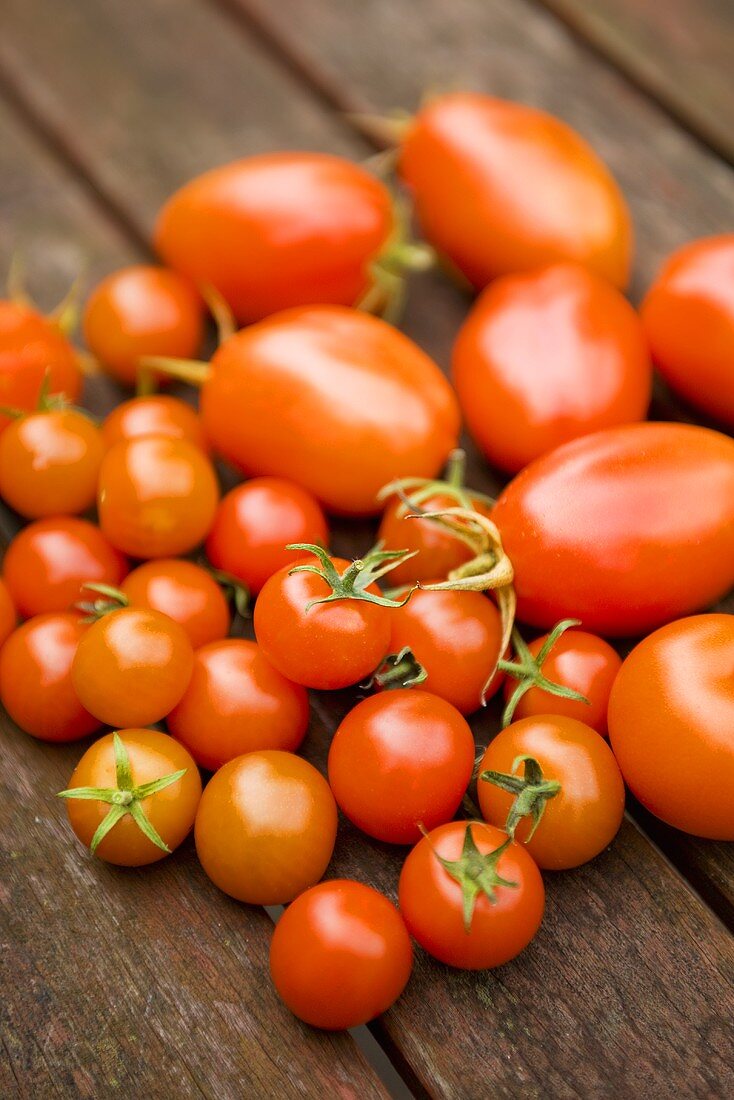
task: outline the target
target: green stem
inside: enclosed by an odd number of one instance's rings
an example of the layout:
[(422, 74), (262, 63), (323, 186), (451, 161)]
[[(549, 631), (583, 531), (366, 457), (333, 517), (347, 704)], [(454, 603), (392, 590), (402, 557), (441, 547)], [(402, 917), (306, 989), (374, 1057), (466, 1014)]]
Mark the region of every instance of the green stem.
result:
[(535, 658), (517, 628), (513, 629), (512, 636), (513, 647), (519, 659), (515, 661), (499, 660), (497, 668), (518, 681), (503, 711), (502, 721), (503, 729), (511, 724), (517, 707), (523, 696), (532, 688), (536, 688), (553, 696), (589, 704), (589, 700), (579, 692), (550, 680), (543, 673), (542, 668), (545, 661), (560, 637), (569, 629), (581, 625), (579, 620), (567, 619), (558, 623), (551, 632)]
[[(533, 822), (525, 842), (529, 842), (532, 838), (541, 822), (547, 802), (558, 795), (562, 788), (560, 781), (545, 779), (540, 763), (531, 755), (521, 754), (513, 761), (511, 773), (503, 773), (487, 769), (479, 775), (479, 780), (491, 783), (514, 797), (507, 816), (505, 828), (508, 836), (514, 839), (518, 824), (526, 817), (531, 817)], [(524, 769), (523, 777), (515, 774), (522, 762)]]

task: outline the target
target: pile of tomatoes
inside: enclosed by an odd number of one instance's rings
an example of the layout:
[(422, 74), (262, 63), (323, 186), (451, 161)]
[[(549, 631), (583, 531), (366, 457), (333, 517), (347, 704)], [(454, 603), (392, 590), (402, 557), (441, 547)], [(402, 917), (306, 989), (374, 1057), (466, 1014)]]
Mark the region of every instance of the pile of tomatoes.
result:
[[(210, 880), (241, 903), (288, 906), (274, 932), (270, 965), (275, 986), (294, 1014), (320, 1028), (349, 1028), (387, 1010), (409, 981), (414, 941), (440, 961), (461, 968), (497, 967), (518, 955), (538, 933), (546, 900), (541, 872), (574, 869), (610, 845), (622, 822), (626, 787), (664, 822), (699, 836), (734, 841), (734, 616), (704, 612), (734, 586), (734, 392), (734, 235), (695, 242), (670, 257), (637, 312), (623, 295), (631, 265), (632, 231), (625, 200), (606, 168), (578, 135), (544, 113), (489, 97), (457, 93), (432, 99), (397, 136), (396, 172), (428, 244), (410, 239), (405, 211), (379, 177), (338, 157), (304, 152), (256, 156), (209, 172), (182, 187), (159, 212), (154, 244), (166, 267), (140, 265), (112, 273), (93, 291), (84, 308), (85, 361), (140, 389), (100, 423), (79, 406), (82, 361), (65, 330), (65, 314), (45, 317), (25, 301), (0, 302), (0, 497), (27, 522), (6, 550), (0, 587), (0, 699), (18, 727), (49, 743), (93, 736), (63, 793), (72, 829), (97, 857), (122, 866), (155, 863), (194, 832), (197, 854)], [(405, 275), (436, 258), (479, 293), (453, 346), (452, 385), (425, 352), (388, 322), (404, 295)], [(409, 849), (397, 885), (398, 906), (367, 884), (327, 877), (340, 813), (371, 839)], [(331, 741), (326, 778), (297, 752), (309, 725), (309, 692), (355, 688), (359, 694)], [(647, 422), (654, 364), (668, 384), (719, 426)], [(466, 484), (458, 440), (462, 419), (486, 460), (512, 477), (496, 502)], [(331, 553), (329, 516), (379, 518), (375, 544), (353, 562)], [(502, 730), (479, 750), (466, 718), (501, 697)], [(210, 311), (219, 321), (221, 342), (208, 363), (198, 360)], [(199, 386), (198, 409), (164, 391), (171, 376)], [(217, 461), (228, 463), (243, 479), (222, 496)], [(643, 637), (623, 661), (606, 639)]]

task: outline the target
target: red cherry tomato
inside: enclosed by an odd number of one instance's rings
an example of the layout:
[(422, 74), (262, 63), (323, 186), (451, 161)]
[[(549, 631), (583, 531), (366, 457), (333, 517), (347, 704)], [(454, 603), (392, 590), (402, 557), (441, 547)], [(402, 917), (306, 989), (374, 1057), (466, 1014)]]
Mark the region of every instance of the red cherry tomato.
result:
[(461, 330), (453, 351), (453, 378), (468, 427), (486, 459), (502, 469), (513, 473), (562, 443), (597, 430), (644, 419), (650, 398), (652, 374), (644, 333), (635, 311), (621, 294), (601, 278), (577, 264), (564, 263), (496, 280), (484, 291)]
[(656, 366), (669, 384), (695, 407), (734, 429), (734, 375), (732, 369), (734, 358), (734, 233), (695, 241), (674, 252), (663, 265), (642, 304), (641, 316)]
[(251, 593), (257, 594), (268, 579), (281, 568), (294, 563), (303, 554), (285, 549), (290, 543), (315, 543), (327, 546), (329, 535), (326, 520), (318, 503), (309, 493), (294, 483), (277, 478), (262, 478), (254, 479), (236, 487), (224, 496), (219, 505), (205, 546), (207, 557), (213, 566), (242, 581)]
[(82, 598), (82, 586), (90, 581), (117, 586), (127, 571), (127, 561), (107, 540), (100, 530), (91, 523), (74, 517), (53, 517), (32, 522), (17, 534), (8, 547), (3, 564), (4, 578), (19, 614), (24, 618), (52, 611), (65, 611)]
[(77, 612), (58, 612), (35, 616), (21, 625), (11, 634), (0, 652), (0, 698), (11, 719), (24, 731), (42, 740), (53, 742), (74, 741), (96, 731), (102, 723), (84, 709), (72, 684), (71, 667), (79, 642), (88, 629)]
[(192, 358), (197, 355), (203, 339), (204, 311), (202, 299), (191, 282), (176, 272), (157, 266), (136, 265), (118, 270), (102, 280), (88, 300), (83, 319), (84, 336), (90, 350), (107, 371), (124, 384), (134, 385), (137, 379), (140, 358), (147, 356), (162, 356)]
[(560, 260), (575, 260), (622, 288), (628, 281), (632, 248), (630, 215), (620, 189), (606, 167), (578, 133), (558, 119), (532, 107), (475, 93), (455, 93), (435, 97), (416, 114), (400, 144), (399, 174), (413, 193), (418, 218), (427, 238), (454, 263), (478, 290), (497, 276), (527, 270)]
[(181, 625), (188, 635), (194, 649), (227, 636), (230, 625), (230, 614), (228, 604), (220, 586), (208, 571), (189, 561), (176, 559), (159, 559), (141, 565), (128, 574), (120, 588), (132, 606), (149, 608), (163, 613)]
[(734, 440), (707, 429), (681, 424), (649, 423), (610, 429), (573, 441), (532, 464), (512, 481), (499, 498), (493, 516), (514, 567), (519, 619), (547, 629), (564, 616), (575, 617), (587, 629), (609, 635), (636, 635), (717, 600), (734, 584)]
[(0, 576), (0, 648), (16, 627), (18, 619), (18, 614), (16, 609), (8, 586)]
[[(12, 301), (0, 301), (0, 405), (30, 411), (35, 409), (44, 380), (47, 376), (49, 392), (55, 394), (63, 393), (70, 402), (78, 400), (82, 386), (82, 377), (74, 348), (56, 326), (31, 307)], [(0, 432), (10, 423), (10, 419), (0, 413)]]
[(672, 826), (694, 835), (721, 840), (734, 840), (734, 665), (734, 615), (711, 614), (692, 617), (668, 624), (642, 641), (625, 660), (612, 690), (609, 708), (610, 741), (626, 783), (646, 808)]
[(168, 730), (186, 746), (201, 766), (213, 771), (234, 758), (248, 752), (270, 749), (295, 751), (303, 739), (308, 724), (309, 708), (307, 693), (304, 688), (287, 680), (265, 659), (256, 643), (241, 639), (225, 639), (202, 647), (195, 655), (193, 672), (186, 691), (167, 719)]
[(162, 436), (185, 440), (203, 450), (207, 449), (202, 426), (196, 411), (185, 402), (169, 395), (157, 394), (133, 398), (118, 405), (107, 417), (102, 426), (103, 439), (108, 448), (119, 442), (142, 436)]
[(276, 925), (270, 952), (270, 971), (276, 990), (291, 1011), (307, 1023), (323, 1029), (338, 1030), (358, 1026), (385, 1012), (400, 996), (410, 976), (413, 959), (412, 947), (402, 919), (392, 902), (371, 887), (348, 880), (333, 880), (319, 884), (304, 892), (289, 906)]

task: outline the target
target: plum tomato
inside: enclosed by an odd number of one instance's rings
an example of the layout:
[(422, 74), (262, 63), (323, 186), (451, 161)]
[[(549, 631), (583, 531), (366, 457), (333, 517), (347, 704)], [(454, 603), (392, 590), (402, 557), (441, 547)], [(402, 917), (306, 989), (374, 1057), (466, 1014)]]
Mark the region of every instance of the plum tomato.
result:
[(107, 449), (120, 442), (142, 436), (161, 436), (184, 440), (206, 451), (207, 445), (198, 413), (186, 402), (165, 393), (132, 398), (118, 405), (111, 411), (102, 424), (103, 440)]
[(270, 948), (270, 971), (276, 990), (289, 1009), (302, 1020), (315, 1027), (331, 1030), (348, 1029), (367, 1022), (386, 1011), (400, 996), (411, 974), (413, 959), (412, 946), (402, 918), (392, 902), (377, 890), (357, 882), (343, 879), (326, 881), (307, 890), (294, 900), (277, 923)]
[(197, 853), (206, 874), (221, 890), (240, 901), (262, 905), (286, 904), (322, 877), (333, 853), (337, 824), (336, 804), (326, 780), (307, 761), (289, 752), (269, 750), (248, 753), (235, 758), (217, 771), (206, 786), (196, 818), (195, 833)]
[(120, 590), (132, 606), (149, 608), (163, 613), (181, 625), (188, 635), (194, 649), (226, 637), (229, 631), (231, 618), (227, 600), (220, 586), (210, 572), (190, 561), (171, 558), (147, 562), (132, 570), (120, 585)]
[(16, 627), (18, 620), (18, 614), (9, 589), (5, 581), (0, 576), (0, 648)]
[[(57, 325), (29, 306), (15, 301), (0, 300), (0, 406), (29, 411), (35, 409), (45, 378), (51, 394), (63, 394), (67, 400), (73, 403), (79, 398), (82, 387), (82, 376), (78, 363), (77, 353)], [(12, 419), (0, 413), (0, 433)]]
[(727, 841), (734, 841), (734, 614), (706, 614), (687, 618), (665, 625), (638, 644), (624, 662), (613, 687), (609, 707), (610, 742), (627, 785), (644, 807), (668, 824), (696, 836)]

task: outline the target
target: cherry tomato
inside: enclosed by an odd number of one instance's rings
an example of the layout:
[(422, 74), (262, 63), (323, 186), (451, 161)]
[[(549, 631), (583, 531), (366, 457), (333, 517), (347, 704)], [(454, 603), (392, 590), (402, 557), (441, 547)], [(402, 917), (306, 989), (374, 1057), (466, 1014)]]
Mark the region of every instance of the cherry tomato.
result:
[[(180, 845), (192, 828), (201, 795), (201, 780), (195, 763), (184, 747), (167, 735), (156, 730), (132, 728), (108, 734), (93, 743), (80, 760), (71, 777), (68, 789), (64, 792), (70, 824), (78, 839), (104, 861), (121, 866), (142, 866), (158, 861)], [(101, 797), (92, 797), (95, 790)]]
[(704, 428), (680, 424), (646, 423), (611, 429), (576, 440), (539, 459), (515, 478), (500, 496), (493, 515), (514, 568), (519, 619), (547, 629), (564, 616), (575, 617), (585, 628), (607, 635), (629, 635), (649, 631), (664, 622), (716, 601), (734, 584), (734, 440)]
[(16, 627), (18, 619), (18, 615), (8, 586), (4, 580), (0, 576), (0, 648)]
[(511, 841), (501, 830), (482, 822), (457, 821), (445, 824), (433, 830), (414, 847), (406, 859), (399, 881), (399, 905), (409, 932), (426, 951), (446, 964), (463, 969), (481, 969), (500, 966), (514, 958), (531, 942), (541, 924), (545, 897), (543, 883), (536, 864), (520, 844)]
[(289, 543), (317, 543), (327, 546), (329, 535), (326, 520), (318, 503), (309, 493), (294, 483), (277, 478), (262, 477), (254, 479), (236, 487), (224, 496), (220, 503), (205, 546), (207, 557), (213, 566), (242, 581), (252, 594), (258, 593), (270, 576), (286, 565), (294, 564), (301, 554), (284, 549)]
[(159, 559), (142, 564), (127, 575), (120, 588), (132, 606), (149, 608), (163, 613), (181, 625), (188, 635), (194, 649), (226, 637), (230, 626), (230, 614), (228, 604), (220, 586), (208, 571), (189, 561), (176, 559)]
[(383, 894), (361, 883), (343, 879), (324, 882), (305, 891), (288, 907), (276, 926), (270, 948), (270, 971), (276, 989), (288, 1008), (297, 1016), (312, 1026), (332, 1030), (346, 1029), (365, 1023), (386, 1011), (400, 996), (410, 976), (413, 960), (412, 946), (404, 924), (396, 908)]
[(280, 152), (251, 157), (214, 169), (188, 182), (167, 201), (159, 215), (155, 231), (155, 248), (168, 264), (202, 284), (212, 284), (223, 296), (243, 325), (256, 321), (284, 308), (315, 303), (354, 304), (369, 285), (369, 267), (387, 247), (393, 230), (392, 197), (382, 182), (363, 168), (339, 157), (314, 152)]
[(481, 295), (460, 332), (453, 353), (453, 379), (468, 428), (487, 460), (505, 471), (516, 472), (541, 455), (570, 440), (594, 431), (644, 419), (650, 399), (652, 374), (643, 328), (633, 308), (616, 289), (578, 264), (564, 263), (496, 280)]
[(134, 385), (137, 379), (140, 359), (145, 356), (196, 357), (202, 342), (204, 325), (204, 309), (202, 300), (193, 284), (177, 272), (160, 267), (145, 265), (134, 265), (114, 272), (101, 281), (88, 300), (83, 319), (84, 337), (91, 352), (109, 373), (125, 384)]
[(24, 731), (42, 740), (53, 742), (63, 742), (77, 740), (97, 730), (102, 723), (84, 709), (72, 684), (71, 667), (79, 642), (88, 629), (77, 612), (56, 612), (36, 616), (26, 621), (11, 634), (0, 652), (0, 699), (11, 718)]
[(100, 530), (91, 523), (74, 517), (53, 517), (32, 522), (17, 534), (8, 547), (3, 564), (4, 578), (19, 614), (24, 618), (48, 612), (67, 610), (82, 597), (82, 586), (89, 581), (117, 586), (127, 571), (127, 561), (107, 540)]
[(292, 479), (315, 496), (329, 510), (348, 515), (374, 514), (379, 511), (378, 490), (398, 476), (434, 477), (456, 443), (459, 427), (458, 406), (451, 387), (433, 362), (412, 341), (385, 322), (356, 310), (325, 306), (289, 310), (242, 331), (223, 343), (212, 358), (212, 369), (201, 390), (201, 415), (207, 436), (222, 456), (249, 475), (270, 475)]
[(669, 384), (695, 407), (734, 429), (734, 378), (732, 372), (734, 357), (734, 233), (695, 241), (677, 250), (666, 261), (647, 294), (641, 308), (642, 320), (656, 366)]
[(426, 237), (451, 260), (478, 290), (497, 276), (527, 270), (560, 260), (576, 260), (622, 289), (628, 281), (632, 249), (632, 230), (629, 212), (620, 189), (605, 166), (580, 135), (556, 117), (528, 106), (476, 93), (455, 93), (435, 97), (417, 113), (400, 143), (399, 173), (413, 194), (417, 215)]
[(291, 753), (279, 751), (258, 751), (239, 756), (219, 769), (206, 786), (196, 819), (195, 834), (197, 852), (205, 872), (220, 889), (241, 901), (263, 905), (285, 904), (321, 878), (331, 857), (336, 836), (337, 818), (336, 805), (327, 783), (311, 764)]
[(138, 558), (159, 558), (179, 555), (190, 551), (204, 540), (213, 522), (218, 500), (218, 487), (215, 473), (210, 461), (198, 448), (184, 440), (161, 437), (143, 437), (116, 444), (105, 454), (100, 471), (98, 499), (99, 520), (102, 531), (119, 550)]
[(144, 608), (122, 607), (105, 614), (90, 626), (80, 641), (72, 666), (72, 683), (84, 707), (106, 724), (119, 727), (152, 725), (167, 715), (183, 695), (192, 673), (194, 656), (188, 636), (181, 626), (162, 613)]
[(694, 835), (721, 840), (734, 840), (734, 675), (734, 615), (711, 614), (689, 617), (663, 627), (638, 644), (624, 662), (611, 693), (609, 709), (610, 740), (626, 783), (645, 807), (670, 825)]
[(185, 402), (169, 395), (156, 394), (148, 396), (136, 397), (117, 405), (107, 417), (102, 426), (102, 433), (105, 445), (109, 448), (116, 443), (142, 436), (161, 436), (185, 440), (203, 450), (207, 449), (202, 426), (196, 411)]
[(241, 639), (228, 639), (207, 644), (195, 654), (193, 673), (181, 700), (167, 717), (168, 730), (186, 746), (201, 766), (213, 771), (234, 758), (248, 752), (271, 749), (295, 751), (303, 739), (308, 725), (309, 711), (308, 697), (304, 688), (287, 680), (265, 659), (256, 643)]
[(490, 744), (481, 761), (477, 789), (480, 808), (486, 820), (499, 828), (514, 828), (508, 814), (513, 806), (526, 812), (517, 818), (514, 834), (542, 869), (559, 870), (576, 867), (592, 859), (612, 842), (622, 822), (625, 796), (623, 780), (614, 756), (605, 741), (590, 727), (573, 719), (557, 715), (524, 718), (501, 731)]
[[(58, 328), (35, 310), (24, 304), (8, 300), (0, 302), (0, 405), (30, 411), (35, 409), (44, 380), (48, 378), (49, 392), (55, 394), (63, 393), (70, 402), (78, 400), (82, 386), (82, 377), (74, 348)], [(0, 414), (0, 432), (10, 423), (10, 418)]]

